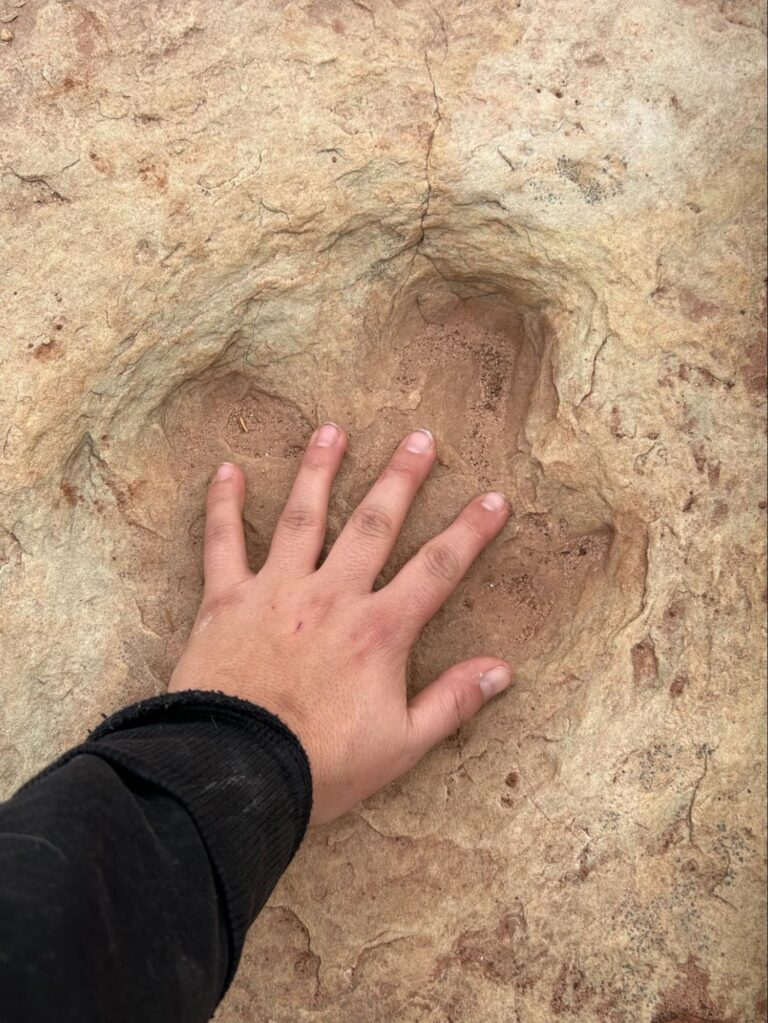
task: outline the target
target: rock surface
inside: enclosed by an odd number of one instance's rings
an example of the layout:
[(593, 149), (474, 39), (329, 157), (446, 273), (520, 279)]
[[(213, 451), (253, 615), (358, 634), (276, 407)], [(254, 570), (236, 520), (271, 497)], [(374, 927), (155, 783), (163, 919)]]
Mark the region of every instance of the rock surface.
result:
[(334, 499), (331, 538), (400, 435), (412, 426), (431, 426), (442, 456), (403, 536), (393, 568), (482, 486), (505, 488), (515, 508), (510, 527), (427, 631), (413, 658), (413, 687), (471, 652), (499, 652), (518, 664), (517, 685), (402, 781), (307, 840), (251, 935), (240, 974), (216, 1019), (254, 1022), (543, 1023), (550, 1020), (745, 1023), (764, 1018), (764, 467), (764, 12), (753, 0), (651, 0), (647, 3), (360, 0), (190, 0), (0, 0), (0, 180), (2, 296), (0, 555), (3, 666), (0, 769), (5, 793), (122, 703), (163, 690), (199, 599), (202, 497), (209, 472), (224, 455), (241, 462), (251, 485), (246, 514), (253, 565), (258, 565), (303, 443), (317, 422), (332, 417), (351, 431), (351, 450)]

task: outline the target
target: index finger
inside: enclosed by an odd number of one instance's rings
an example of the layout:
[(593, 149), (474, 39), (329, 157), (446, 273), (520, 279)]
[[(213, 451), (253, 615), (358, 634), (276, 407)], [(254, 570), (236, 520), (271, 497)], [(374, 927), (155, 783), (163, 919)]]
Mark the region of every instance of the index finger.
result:
[(496, 537), (509, 519), (509, 506), (503, 494), (491, 492), (470, 502), (449, 527), (425, 544), (420, 550), (379, 593), (381, 599), (389, 600), (401, 609), (401, 620), (411, 641), (433, 616), (454, 590), (476, 558), (489, 542)]

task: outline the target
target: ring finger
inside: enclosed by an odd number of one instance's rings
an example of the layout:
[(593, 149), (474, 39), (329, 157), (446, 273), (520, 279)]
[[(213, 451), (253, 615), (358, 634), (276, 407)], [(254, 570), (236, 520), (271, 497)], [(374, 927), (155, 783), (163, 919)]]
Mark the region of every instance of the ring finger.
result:
[(433, 465), (436, 454), (434, 440), (429, 431), (421, 429), (413, 432), (401, 442), (388, 465), (364, 500), (355, 510), (331, 549), (323, 567), (324, 572), (341, 576), (346, 583), (365, 591), (370, 590), (390, 554), (414, 497)]

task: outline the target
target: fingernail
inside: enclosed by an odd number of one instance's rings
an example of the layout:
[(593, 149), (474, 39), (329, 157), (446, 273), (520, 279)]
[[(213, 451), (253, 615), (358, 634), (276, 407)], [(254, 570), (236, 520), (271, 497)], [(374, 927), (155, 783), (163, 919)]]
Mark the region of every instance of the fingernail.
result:
[(420, 454), (424, 453), (430, 449), (434, 442), (433, 436), (429, 430), (425, 429), (419, 429), (410, 434), (406, 441), (406, 450), (411, 452)]
[(315, 446), (332, 446), (336, 441), (339, 435), (339, 428), (333, 422), (328, 422), (321, 426), (316, 435), (315, 442)]
[(235, 469), (234, 465), (225, 461), (219, 467), (214, 477), (216, 481), (221, 481), (229, 479), (233, 477)]
[(505, 496), (497, 492), (490, 492), (484, 496), (481, 502), (482, 506), (488, 510), (496, 513), (506, 506), (507, 502)]
[(511, 672), (505, 665), (500, 665), (490, 669), (483, 674), (479, 680), (479, 684), (484, 697), (487, 700), (507, 688), (511, 681)]

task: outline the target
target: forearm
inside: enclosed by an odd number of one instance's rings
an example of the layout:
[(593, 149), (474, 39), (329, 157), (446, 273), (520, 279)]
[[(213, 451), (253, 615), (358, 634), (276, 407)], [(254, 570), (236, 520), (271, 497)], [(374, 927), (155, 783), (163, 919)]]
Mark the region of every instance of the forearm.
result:
[(180, 693), (140, 703), (108, 719), (79, 747), (71, 751), (0, 806), (0, 983), (5, 1020), (68, 1021), (195, 1021), (208, 1019), (235, 973), (246, 932), (303, 838), (311, 807), (311, 784), (306, 756), (296, 738), (270, 714), (250, 704), (213, 693)]

